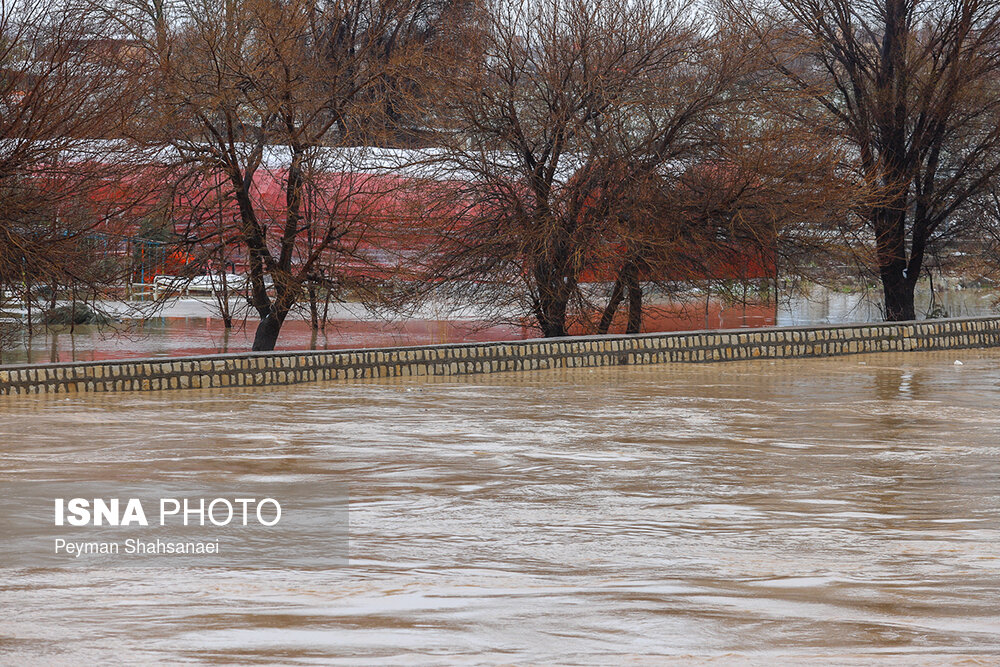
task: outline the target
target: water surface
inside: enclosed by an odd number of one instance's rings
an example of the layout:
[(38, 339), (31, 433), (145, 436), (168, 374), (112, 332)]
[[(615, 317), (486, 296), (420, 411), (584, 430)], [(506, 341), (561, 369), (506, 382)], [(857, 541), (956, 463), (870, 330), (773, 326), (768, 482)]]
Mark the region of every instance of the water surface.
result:
[(0, 570), (0, 662), (7, 664), (84, 664), (98, 662), (199, 662), (267, 664), (664, 664), (772, 664), (812, 660), (831, 663), (982, 664), (1000, 660), (1000, 351), (863, 355), (849, 358), (501, 374), (435, 382), (426, 379), (143, 394), (9, 397), (0, 401), (0, 480), (79, 476), (114, 483), (179, 475), (208, 483), (224, 475), (334, 474), (350, 487), (350, 566), (326, 571), (188, 570)]

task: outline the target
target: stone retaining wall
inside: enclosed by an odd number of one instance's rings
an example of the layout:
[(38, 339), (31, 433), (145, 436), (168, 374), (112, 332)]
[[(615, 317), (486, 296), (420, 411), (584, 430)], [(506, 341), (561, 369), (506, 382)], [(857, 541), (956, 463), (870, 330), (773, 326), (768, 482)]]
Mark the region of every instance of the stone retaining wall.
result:
[(108, 391), (141, 391), (211, 387), (275, 385), (363, 378), (460, 375), (556, 368), (570, 368), (677, 362), (702, 362), (799, 357), (819, 357), (874, 352), (1000, 347), (1000, 318), (972, 318), (883, 324), (812, 327), (793, 327), (570, 338), (358, 350), (225, 354), (200, 357), (0, 366), (0, 394), (53, 393)]

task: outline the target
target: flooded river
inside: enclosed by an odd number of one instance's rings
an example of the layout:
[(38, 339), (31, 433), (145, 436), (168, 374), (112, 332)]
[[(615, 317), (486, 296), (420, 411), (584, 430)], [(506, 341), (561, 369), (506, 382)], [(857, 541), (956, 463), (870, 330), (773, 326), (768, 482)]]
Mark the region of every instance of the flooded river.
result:
[(191, 392), (6, 398), (0, 401), (0, 480), (40, 480), (75, 475), (115, 483), (174, 475), (211, 485), (222, 475), (334, 475), (350, 489), (350, 564), (321, 570), (103, 569), (1, 569), (0, 664), (180, 663), (321, 664), (772, 664), (815, 660), (832, 663), (986, 664), (1000, 659), (1000, 351), (961, 352), (509, 374), (444, 381), (411, 380)]

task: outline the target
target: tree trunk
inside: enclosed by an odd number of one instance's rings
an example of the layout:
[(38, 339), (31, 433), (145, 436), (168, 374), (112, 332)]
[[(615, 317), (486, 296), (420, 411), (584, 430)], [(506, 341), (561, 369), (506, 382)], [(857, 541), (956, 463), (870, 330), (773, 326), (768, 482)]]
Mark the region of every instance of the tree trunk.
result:
[(225, 264), (223, 259), (222, 264), (223, 268), (219, 275), (221, 289), (215, 292), (218, 304), (220, 308), (220, 313), (224, 323), (224, 327), (227, 331), (232, 328), (232, 324), (233, 320), (231, 311), (229, 305), (229, 292)]
[(624, 293), (622, 276), (620, 274), (614, 284), (609, 301), (603, 313), (599, 324), (597, 333), (600, 335), (606, 335), (609, 331), (611, 325), (615, 314), (620, 304), (624, 297)]
[(291, 276), (292, 258), (299, 227), (302, 183), (302, 148), (297, 146), (293, 148), (291, 164), (288, 169), (286, 185), (286, 220), (281, 239), (281, 250), (277, 264), (270, 273), (274, 283), (275, 297), (268, 312), (262, 319), (257, 329), (252, 349), (256, 351), (269, 351), (273, 350), (285, 318), (297, 301), (302, 285)]
[(567, 335), (566, 322), (567, 300), (551, 295), (544, 295), (540, 297), (537, 312), (538, 323), (544, 337), (563, 337)]
[(325, 332), (328, 321), (329, 310), (331, 299), (331, 288), (328, 286), (324, 294), (324, 304), (321, 319), (321, 327)]
[(29, 344), (34, 332), (33, 331), (33, 321), (31, 283), (28, 279), (25, 283), (25, 294), (24, 298), (26, 314), (28, 338)]
[[(256, 215), (250, 198), (246, 191), (237, 186), (236, 197), (241, 220), (241, 231), (247, 251), (247, 260), (250, 284), (250, 303), (264, 320), (271, 309), (271, 301), (266, 288), (265, 279), (265, 264), (264, 257), (268, 255), (266, 243), (257, 231)], [(234, 179), (238, 185), (239, 179)]]
[(634, 262), (630, 262), (625, 273), (625, 280), (628, 292), (628, 317), (626, 329), (626, 334), (636, 334), (640, 333), (642, 318), (642, 288), (639, 280), (638, 271), (638, 267)]
[(882, 269), (881, 274), (885, 307), (885, 312), (884, 316), (886, 321), (908, 321), (915, 320), (914, 293), (915, 284), (903, 275), (902, 271), (890, 266)]
[(70, 323), (70, 328), (69, 332), (71, 336), (75, 333), (76, 319), (77, 300), (75, 287), (72, 294), (71, 308)]
[(544, 337), (560, 337), (567, 336), (566, 319), (569, 301), (575, 287), (565, 268), (565, 254), (555, 252), (554, 255), (537, 263), (534, 268), (535, 284), (538, 294), (534, 306), (537, 321)]
[(874, 123), (877, 130), (878, 159), (883, 183), (893, 195), (873, 212), (873, 226), (876, 236), (876, 253), (883, 289), (885, 308), (884, 317), (886, 321), (903, 321), (915, 319), (913, 303), (914, 282), (907, 273), (907, 217), (911, 202), (910, 192), (914, 167), (918, 165), (908, 156), (907, 137), (907, 99), (909, 68), (906, 57), (909, 36), (907, 0), (886, 0), (884, 7), (885, 28), (878, 58), (879, 66), (875, 80), (877, 102), (874, 115)]
[(318, 331), (320, 322), (319, 321), (318, 295), (316, 286), (311, 283), (307, 289), (308, 295), (308, 300), (310, 312), (310, 319), (312, 331), (314, 332)]
[(894, 207), (883, 207), (876, 211), (875, 223), (877, 254), (880, 276), (883, 288), (885, 310), (884, 317), (886, 321), (907, 321), (915, 319), (914, 296), (915, 281), (907, 273), (906, 222), (905, 199), (901, 198)]
[(273, 351), (284, 319), (284, 315), (280, 316), (270, 313), (262, 319), (257, 328), (252, 348), (253, 351)]

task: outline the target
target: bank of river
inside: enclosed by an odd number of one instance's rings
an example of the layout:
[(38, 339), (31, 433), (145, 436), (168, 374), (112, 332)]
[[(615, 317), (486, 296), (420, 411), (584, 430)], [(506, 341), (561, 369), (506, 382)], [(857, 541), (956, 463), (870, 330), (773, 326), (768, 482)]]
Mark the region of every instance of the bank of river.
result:
[(0, 481), (72, 477), (115, 485), (174, 476), (210, 486), (224, 476), (298, 478), (307, 492), (310, 475), (332, 475), (350, 488), (351, 564), (319, 572), (197, 569), (3, 570), (0, 579), (0, 652), (9, 664), (194, 661), (297, 664), (592, 663), (761, 664), (815, 660), (836, 664), (919, 664), (1000, 659), (996, 595), (1000, 587), (1000, 448), (1000, 351), (965, 350), (840, 358), (517, 373), (433, 381), (424, 379), (150, 394), (23, 396), (0, 399)]

